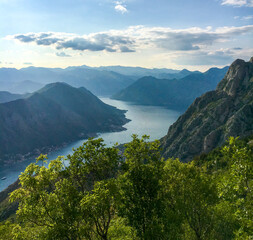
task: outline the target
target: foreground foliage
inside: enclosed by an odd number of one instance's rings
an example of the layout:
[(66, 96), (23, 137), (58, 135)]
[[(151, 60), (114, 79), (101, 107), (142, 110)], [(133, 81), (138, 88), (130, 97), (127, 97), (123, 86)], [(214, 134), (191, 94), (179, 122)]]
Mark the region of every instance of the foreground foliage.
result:
[(15, 223), (8, 221), (0, 225), (0, 239), (102, 239), (106, 240), (133, 239), (149, 240), (154, 239), (182, 239), (187, 240), (216, 239), (220, 240), (239, 239), (253, 239), (253, 198), (252, 189), (253, 161), (252, 146), (247, 142), (231, 138), (226, 146), (207, 155), (203, 155), (189, 163), (183, 163), (176, 159), (165, 160), (160, 157), (159, 142), (148, 142), (148, 137), (144, 136), (140, 139), (133, 134), (133, 140), (126, 145), (122, 154), (116, 146), (107, 148), (103, 143), (102, 139), (95, 140), (91, 139), (78, 148), (66, 159), (59, 157), (45, 166), (46, 155), (42, 155), (38, 158), (36, 163), (30, 164), (20, 176), (21, 187), (13, 192), (10, 197), (11, 201), (19, 201), (19, 206)]

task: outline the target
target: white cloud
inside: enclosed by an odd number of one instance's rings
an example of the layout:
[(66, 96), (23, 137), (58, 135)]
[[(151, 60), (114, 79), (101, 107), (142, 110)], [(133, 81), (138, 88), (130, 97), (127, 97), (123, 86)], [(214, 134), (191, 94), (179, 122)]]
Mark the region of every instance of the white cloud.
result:
[[(107, 56), (117, 56), (110, 54), (114, 52), (128, 53), (132, 56), (137, 56), (141, 58), (145, 54), (151, 53), (156, 55), (160, 53), (167, 54), (173, 63), (184, 65), (205, 65), (209, 64), (224, 65), (230, 63), (234, 58), (246, 56), (253, 54), (252, 48), (245, 51), (239, 41), (235, 41), (239, 36), (253, 33), (253, 24), (239, 27), (222, 27), (214, 29), (210, 27), (204, 28), (195, 27), (182, 29), (174, 29), (163, 27), (154, 27), (134, 26), (121, 30), (112, 30), (103, 32), (99, 32), (86, 35), (80, 35), (67, 33), (53, 32), (30, 33), (7, 36), (6, 39), (13, 40), (23, 44), (32, 44), (41, 47), (48, 47), (59, 50), (55, 55), (62, 57), (71, 56), (65, 53), (66, 49), (72, 56), (76, 56), (85, 51), (94, 52), (108, 52)], [(222, 49), (221, 46), (226, 47), (230, 46), (229, 49)], [(78, 53), (76, 55), (74, 51)]]
[(249, 16), (245, 16), (240, 19), (244, 20), (249, 20), (253, 19), (253, 15), (247, 15)]
[(247, 21), (253, 19), (253, 15), (249, 15), (247, 16), (242, 16), (244, 17), (236, 16), (235, 15), (234, 19), (239, 19), (240, 20)]
[(191, 52), (182, 54), (182, 53), (177, 54), (173, 56), (172, 57), (172, 61), (177, 64), (182, 65), (189, 66), (214, 65), (230, 65), (232, 61), (233, 61), (237, 58), (239, 58), (250, 59), (252, 52), (253, 54), (253, 49), (230, 48), (229, 48), (225, 49), (218, 49), (213, 51), (203, 50), (196, 52)]
[(135, 26), (122, 30), (112, 30), (105, 32), (94, 33), (87, 35), (81, 35), (55, 32), (43, 33), (34, 33), (20, 34), (9, 36), (7, 36), (7, 39), (13, 39), (20, 42), (28, 44), (31, 43), (41, 46), (51, 46), (59, 50), (68, 49), (82, 51), (96, 51), (119, 52), (132, 52), (143, 49), (163, 49), (167, 51), (198, 51), (214, 44), (229, 41), (238, 36), (249, 33), (253, 33), (253, 25), (245, 25), (247, 26), (235, 27), (223, 27), (212, 30), (212, 28), (208, 27), (204, 29), (195, 27), (183, 29), (174, 29), (163, 27), (153, 27)]
[(67, 54), (64, 52), (58, 52), (57, 51), (56, 56), (61, 57), (71, 57), (71, 55)]
[(253, 7), (253, 0), (222, 0), (222, 5), (228, 5), (238, 7), (243, 7), (241, 6), (249, 7)]
[(114, 7), (116, 11), (122, 13), (123, 14), (128, 12), (128, 11), (125, 4), (123, 2), (117, 1), (115, 3), (115, 7)]

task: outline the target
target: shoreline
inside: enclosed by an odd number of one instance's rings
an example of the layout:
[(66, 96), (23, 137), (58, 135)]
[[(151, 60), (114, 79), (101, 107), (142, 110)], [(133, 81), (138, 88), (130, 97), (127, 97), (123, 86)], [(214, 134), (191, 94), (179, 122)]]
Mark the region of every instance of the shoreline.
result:
[(61, 143), (61, 144), (53, 146), (46, 146), (39, 149), (35, 149), (31, 152), (23, 154), (7, 154), (2, 158), (0, 158), (0, 162), (4, 163), (3, 164), (3, 167), (7, 167), (12, 164), (25, 162), (26, 161), (30, 160), (35, 159), (42, 154), (46, 154), (48, 155), (54, 152), (56, 152), (60, 150), (77, 141), (81, 140), (86, 141), (90, 138), (94, 138), (99, 137), (100, 134), (105, 133), (109, 133), (126, 131), (127, 129), (123, 126), (127, 123), (131, 121), (132, 120), (127, 119), (127, 120), (123, 125), (115, 127), (112, 130), (108, 131), (102, 131), (85, 135), (86, 136), (82, 135), (81, 136), (70, 141)]
[[(119, 128), (122, 130), (115, 129), (115, 132), (114, 130), (102, 132), (91, 134), (86, 138), (81, 138), (73, 140), (74, 141), (64, 142), (63, 144), (56, 146), (44, 147), (40, 150), (36, 148), (36, 154), (33, 150), (33, 152), (21, 155), (21, 154), (14, 155), (13, 154), (12, 159), (5, 160), (4, 163), (2, 171), (6, 170), (10, 168), (12, 169), (11, 165), (17, 163), (21, 164), (25, 162), (31, 162), (26, 164), (28, 165), (27, 166), (32, 162), (30, 161), (35, 161), (35, 160), (40, 154), (44, 154), (49, 155), (53, 153), (61, 150), (65, 148), (75, 142), (83, 140), (83, 142), (87, 141), (90, 138), (95, 138), (100, 136), (100, 134), (105, 133), (109, 133), (126, 131), (127, 129), (123, 127), (126, 123), (130, 122), (132, 120), (126, 119), (128, 120), (124, 125)], [(0, 193), (4, 191), (11, 185), (18, 181), (19, 179), (17, 178), (5, 188), (0, 191)], [(0, 176), (6, 178), (3, 180), (0, 179), (0, 183), (6, 181), (4, 180), (8, 180), (8, 177), (4, 176)], [(16, 157), (20, 158), (19, 159), (18, 161), (15, 157)]]

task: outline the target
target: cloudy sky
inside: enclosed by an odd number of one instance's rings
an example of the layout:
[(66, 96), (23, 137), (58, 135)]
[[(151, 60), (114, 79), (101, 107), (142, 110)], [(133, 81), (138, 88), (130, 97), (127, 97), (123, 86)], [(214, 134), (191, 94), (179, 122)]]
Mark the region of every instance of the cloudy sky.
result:
[(224, 66), (230, 64), (234, 59), (239, 58), (247, 60), (253, 55), (253, 0), (121, 0), (117, 1), (107, 0), (0, 0), (0, 67), (14, 67), (18, 68), (30, 66), (55, 67), (64, 67), (78, 65), (101, 66), (114, 65), (135, 66), (178, 69), (187, 68), (191, 70), (205, 70), (212, 66)]

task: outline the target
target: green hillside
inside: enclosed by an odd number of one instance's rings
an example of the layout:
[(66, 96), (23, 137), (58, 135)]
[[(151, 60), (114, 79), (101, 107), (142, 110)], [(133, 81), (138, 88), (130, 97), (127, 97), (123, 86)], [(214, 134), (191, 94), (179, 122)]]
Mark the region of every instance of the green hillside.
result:
[[(252, 141), (253, 137), (241, 140), (230, 138), (226, 144), (208, 154), (200, 156), (190, 163), (183, 163), (176, 159), (168, 159), (164, 160), (160, 157), (159, 142), (147, 142), (146, 135), (141, 139), (133, 135), (133, 141), (125, 145), (125, 149), (120, 155), (116, 147), (105, 147), (102, 139), (90, 140), (75, 150), (73, 154), (67, 157), (71, 165), (63, 168), (65, 162), (60, 158), (52, 161), (47, 168), (40, 164), (31, 163), (21, 175), (19, 188), (17, 183), (0, 193), (0, 239), (93, 239), (118, 239), (139, 240), (143, 239), (214, 240), (234, 240), (243, 239), (250, 240), (253, 234), (252, 188), (253, 180), (252, 170), (253, 166)], [(36, 161), (45, 162), (45, 156), (41, 155)]]
[(65, 143), (82, 138), (83, 139), (94, 135), (98, 132), (123, 130), (122, 126), (127, 122), (124, 112), (115, 108), (105, 104), (84, 88), (78, 89), (64, 83), (54, 83), (46, 86), (26, 99), (21, 99), (14, 101), (0, 104), (0, 156), (1, 162), (12, 159), (12, 157), (18, 158), (25, 154), (31, 155), (46, 151)]
[[(209, 92), (198, 98), (169, 130), (168, 134), (160, 141), (148, 142), (148, 135), (140, 138), (134, 134), (132, 141), (122, 146), (106, 147), (102, 139), (90, 139), (65, 158), (59, 157), (45, 166), (47, 155), (40, 155), (34, 163), (30, 164), (20, 176), (19, 180), (0, 193), (0, 239), (49, 239), (60, 240), (64, 239), (115, 240), (125, 239), (130, 240), (158, 240), (163, 239), (176, 240), (251, 240), (253, 235), (253, 155), (252, 107), (253, 57), (248, 63), (238, 59), (231, 65), (228, 72), (215, 91)], [(85, 89), (76, 89), (64, 84), (56, 83), (47, 86), (29, 98), (42, 109), (51, 105), (47, 112), (52, 116), (58, 105), (73, 117), (78, 116), (82, 118), (83, 110), (73, 103), (83, 104), (82, 94), (91, 94)], [(65, 100), (69, 93), (73, 101)], [(98, 102), (95, 97), (90, 103)], [(20, 105), (26, 100), (19, 100)], [(70, 165), (64, 164), (67, 159)], [(34, 106), (29, 102), (28, 106)]]

